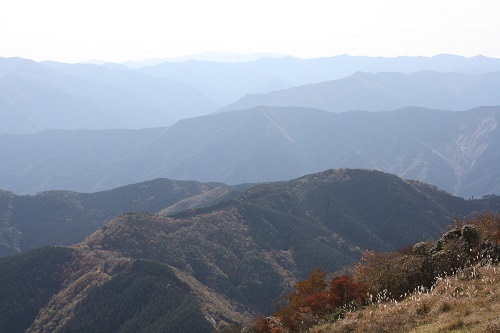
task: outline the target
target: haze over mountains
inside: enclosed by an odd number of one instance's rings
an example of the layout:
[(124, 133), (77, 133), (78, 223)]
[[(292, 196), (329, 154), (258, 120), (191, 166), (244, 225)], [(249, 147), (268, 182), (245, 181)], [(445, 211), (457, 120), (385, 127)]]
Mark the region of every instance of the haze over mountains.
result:
[(420, 57), (377, 58), (344, 56), (317, 59), (269, 58), (243, 62), (215, 62), (195, 60), (163, 63), (132, 70), (121, 64), (66, 64), (47, 61), (40, 63), (18, 58), (0, 58), (0, 133), (32, 133), (47, 129), (85, 129), (140, 128), (172, 125), (176, 120), (208, 114), (218, 109), (226, 110), (244, 109), (260, 105), (305, 106), (336, 111), (359, 110), (388, 110), (408, 106), (416, 106), (455, 110), (465, 110), (475, 107), (499, 104), (496, 90), (500, 68), (500, 60), (480, 56), (471, 58), (443, 55), (430, 58)]
[(217, 104), (193, 88), (179, 82), (158, 78), (154, 78), (128, 71), (110, 69), (105, 67), (90, 65), (68, 65), (51, 63), (48, 65), (27, 60), (13, 58), (9, 59), (0, 59), (3, 64), (0, 79), (1, 133), (30, 133), (52, 128), (69, 129), (138, 128), (170, 125), (177, 119), (194, 116), (211, 111)]
[[(442, 73), (454, 72), (455, 73), (480, 74), (500, 71), (500, 60), (481, 56), (469, 58), (450, 55), (442, 55), (429, 58), (423, 57), (412, 57), (380, 58), (342, 55), (327, 58), (305, 59), (299, 59), (290, 57), (278, 58), (265, 58), (253, 61), (224, 63), (194, 60), (178, 63), (169, 62), (141, 68), (139, 71), (153, 75), (171, 78), (190, 84), (224, 105), (232, 102), (246, 94), (265, 93), (281, 89), (334, 80), (349, 76), (359, 71), (372, 73), (389, 72), (411, 73), (424, 70)], [(425, 106), (418, 104), (409, 104), (404, 106)], [(474, 105), (480, 106), (485, 104)]]
[(392, 110), (408, 106), (417, 106), (434, 109), (453, 110), (465, 110), (480, 106), (500, 105), (500, 97), (497, 90), (500, 85), (500, 72), (473, 75), (453, 73), (439, 73), (427, 71), (421, 71), (409, 74), (404, 74), (393, 72), (378, 73), (374, 74), (358, 72), (346, 78), (277, 91), (266, 94), (248, 95), (237, 101), (218, 110), (218, 112), (247, 109), (260, 105), (273, 106), (283, 106), (310, 107), (335, 112), (341, 112), (354, 110), (375, 111)]
[[(67, 64), (49, 61), (40, 63), (20, 58), (0, 58), (0, 257), (0, 290), (0, 332), (120, 332), (234, 332), (230, 324), (247, 322), (255, 313), (270, 313), (295, 282), (319, 266), (334, 272), (359, 261), (364, 250), (395, 251), (409, 244), (438, 238), (453, 218), (500, 209), (500, 60), (481, 56), (466, 58), (456, 56), (378, 58), (342, 56), (306, 60), (286, 57), (219, 62), (204, 59), (148, 64)], [(494, 242), (484, 250), (500, 251)]]
[(339, 114), (307, 108), (260, 107), (249, 110), (229, 112), (183, 120), (170, 127), (138, 130), (64, 131), (50, 131), (27, 135), (1, 135), (0, 155), (5, 162), (0, 165), (0, 187), (22, 194), (54, 189), (63, 189), (85, 192), (103, 190), (149, 179), (164, 177), (180, 180), (216, 181), (231, 184), (284, 180), (334, 167), (369, 168), (393, 173), (408, 179), (415, 179), (431, 183), (454, 194), (466, 197), (500, 193), (500, 170), (496, 167), (500, 150), (499, 107), (485, 107), (464, 111), (444, 111), (419, 108), (408, 108), (387, 112), (348, 112)]

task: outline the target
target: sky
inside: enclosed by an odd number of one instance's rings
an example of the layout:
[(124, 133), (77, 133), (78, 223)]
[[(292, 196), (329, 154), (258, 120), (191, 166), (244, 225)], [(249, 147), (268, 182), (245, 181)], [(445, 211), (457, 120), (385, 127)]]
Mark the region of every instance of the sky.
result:
[(93, 59), (116, 62), (154, 58), (164, 59), (210, 51), (242, 54), (263, 53), (285, 54), (305, 58), (330, 56), (342, 54), (391, 57), (403, 55), (420, 56), (432, 56), (438, 54), (456, 54), (469, 57), (481, 54), (487, 56), (500, 58), (500, 0), (309, 0), (305, 1), (287, 0), (162, 0), (2, 0), (0, 7), (0, 57), (20, 57), (41, 61), (83, 62)]

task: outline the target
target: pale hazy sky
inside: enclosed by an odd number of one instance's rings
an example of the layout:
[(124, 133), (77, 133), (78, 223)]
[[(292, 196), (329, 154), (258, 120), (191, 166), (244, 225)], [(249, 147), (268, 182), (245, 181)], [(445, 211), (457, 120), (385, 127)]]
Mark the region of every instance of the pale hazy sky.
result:
[(0, 7), (0, 57), (16, 56), (38, 60), (77, 62), (93, 59), (112, 61), (139, 60), (147, 58), (165, 58), (194, 54), (206, 51), (227, 52), (248, 54), (258, 52), (287, 54), (303, 57), (330, 56), (340, 54), (379, 56), (418, 55), (429, 56), (444, 53), (472, 56), (480, 54), (500, 58), (500, 0), (309, 0), (305, 1), (285, 0), (180, 0), (176, 1), (164, 0), (2, 0)]

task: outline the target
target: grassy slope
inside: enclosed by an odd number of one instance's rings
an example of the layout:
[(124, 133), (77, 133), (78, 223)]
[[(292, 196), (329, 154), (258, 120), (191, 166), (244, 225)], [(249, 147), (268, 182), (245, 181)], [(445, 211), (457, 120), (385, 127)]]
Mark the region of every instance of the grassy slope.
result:
[(500, 268), (496, 266), (486, 266), (477, 268), (470, 268), (455, 276), (440, 280), (431, 293), (415, 293), (401, 302), (373, 304), (358, 312), (349, 313), (346, 318), (334, 323), (324, 323), (312, 328), (309, 333), (368, 333), (391, 332), (432, 333), (447, 332), (464, 333), (468, 332), (487, 333), (500, 332)]

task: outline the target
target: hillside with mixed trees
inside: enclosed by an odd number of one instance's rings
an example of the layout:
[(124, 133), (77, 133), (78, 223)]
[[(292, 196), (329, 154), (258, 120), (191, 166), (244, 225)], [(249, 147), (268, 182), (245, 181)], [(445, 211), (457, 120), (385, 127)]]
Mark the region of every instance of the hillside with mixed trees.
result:
[(177, 181), (166, 179), (155, 180), (124, 186), (111, 190), (93, 193), (81, 193), (65, 191), (54, 191), (42, 192), (33, 196), (20, 196), (8, 191), (0, 191), (0, 255), (4, 255), (22, 252), (42, 246), (53, 245), (70, 245), (80, 242), (89, 235), (111, 219), (119, 215), (134, 211), (152, 213), (156, 213), (162, 210), (173, 212), (185, 209), (207, 205), (222, 200), (230, 198), (238, 193), (238, 189), (219, 183), (202, 183), (191, 181)]
[[(18, 266), (20, 270), (0, 270), (5, 293), (4, 304), (10, 303), (10, 284), (30, 285), (42, 295), (29, 310), (23, 308), (6, 314), (2, 325), (14, 325), (17, 331), (39, 332), (45, 330), (59, 332), (93, 331), (98, 332), (146, 332), (178, 328), (184, 331), (210, 332), (214, 329), (227, 330), (234, 324), (248, 322), (256, 312), (273, 313), (276, 302), (284, 298), (298, 280), (303, 279), (318, 266), (333, 272), (357, 263), (367, 249), (382, 251), (394, 251), (408, 244), (437, 238), (454, 217), (484, 210), (498, 210), (500, 198), (496, 197), (476, 200), (466, 200), (451, 195), (425, 183), (403, 180), (395, 176), (375, 171), (340, 169), (305, 176), (291, 181), (262, 184), (246, 189), (233, 198), (204, 207), (175, 212), (167, 210), (165, 214), (129, 213), (108, 222), (82, 242), (68, 248), (49, 248), (0, 259), (0, 265)], [(52, 256), (54, 276), (48, 270), (37, 283), (19, 281), (18, 274), (22, 274), (22, 262), (29, 260), (44, 261), (45, 251)]]
[(205, 317), (188, 285), (180, 280), (172, 269), (163, 264), (146, 261), (117, 258), (112, 255), (92, 254), (68, 248), (58, 247), (48, 247), (9, 257), (0, 258), (0, 310), (0, 331), (13, 333), (30, 332), (160, 332), (213, 332), (213, 326)]

